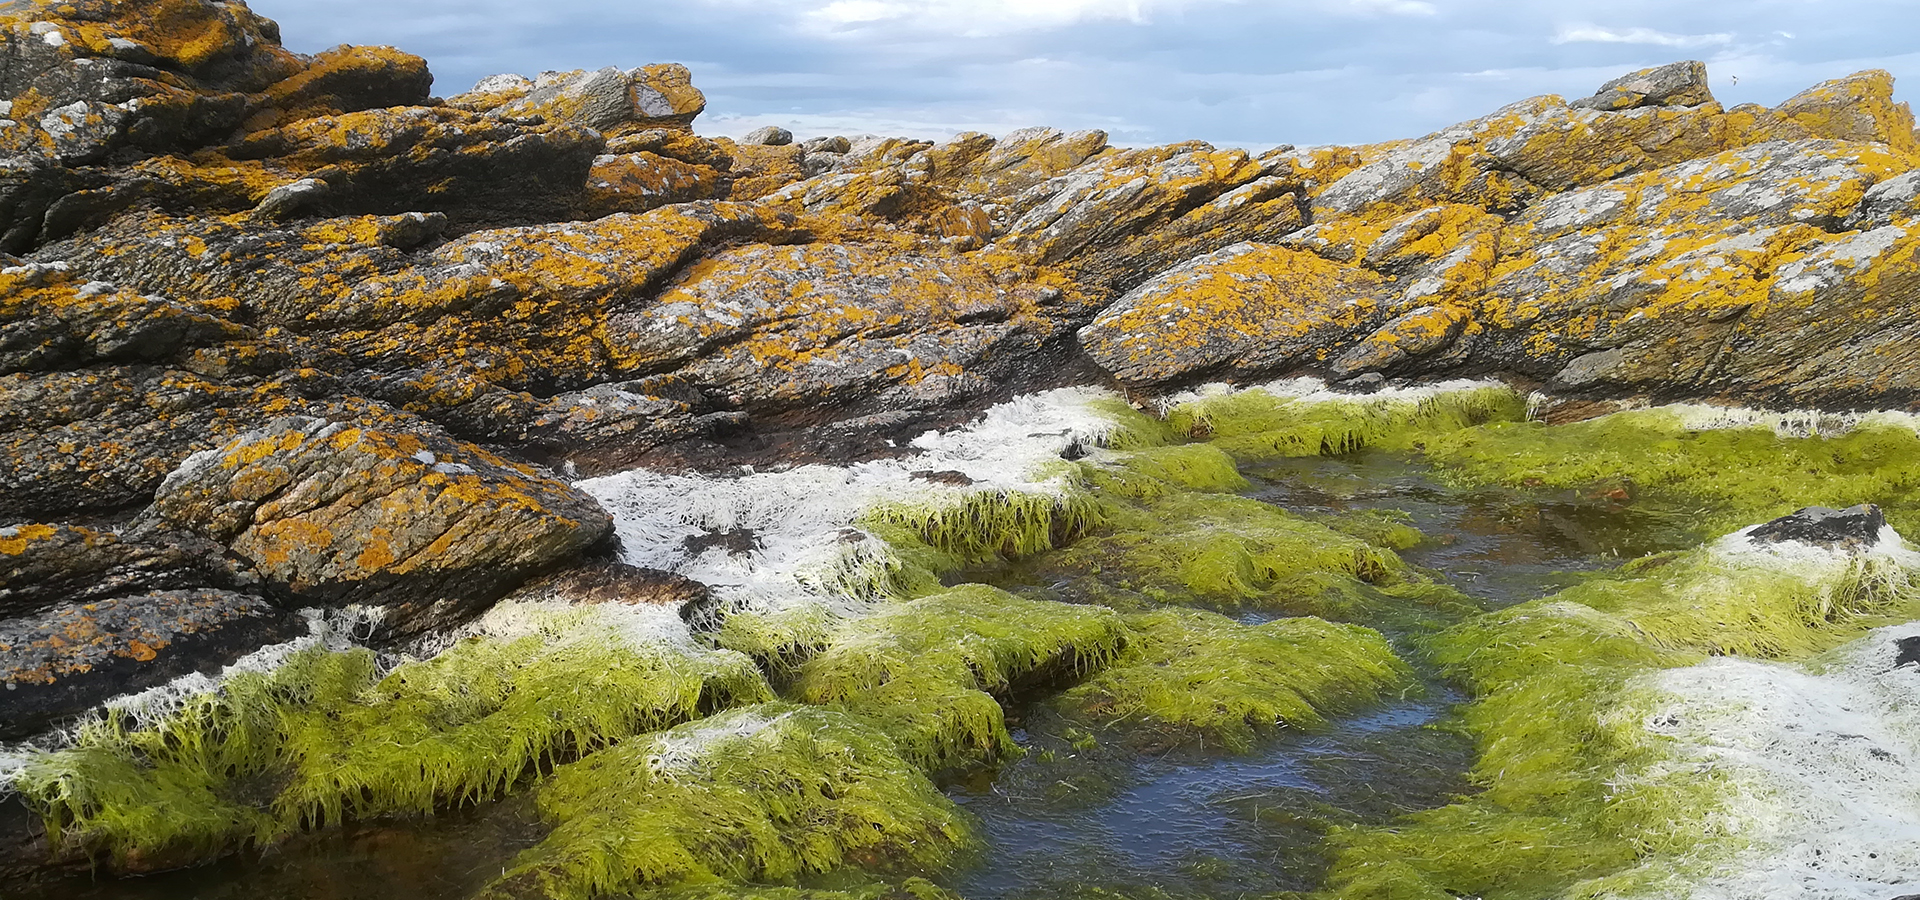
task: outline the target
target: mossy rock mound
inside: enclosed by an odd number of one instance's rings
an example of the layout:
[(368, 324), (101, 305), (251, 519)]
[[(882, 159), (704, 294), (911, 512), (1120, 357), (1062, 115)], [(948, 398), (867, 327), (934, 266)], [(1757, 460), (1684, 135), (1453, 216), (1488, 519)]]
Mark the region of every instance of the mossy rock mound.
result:
[(523, 854), (483, 897), (591, 898), (638, 888), (710, 882), (778, 884), (802, 877), (856, 868), (876, 873), (927, 874), (944, 869), (972, 845), (969, 819), (899, 752), (893, 739), (855, 715), (833, 709), (776, 703), (743, 708), (625, 743), (559, 769), (537, 794), (540, 811), (556, 825), (549, 838)]

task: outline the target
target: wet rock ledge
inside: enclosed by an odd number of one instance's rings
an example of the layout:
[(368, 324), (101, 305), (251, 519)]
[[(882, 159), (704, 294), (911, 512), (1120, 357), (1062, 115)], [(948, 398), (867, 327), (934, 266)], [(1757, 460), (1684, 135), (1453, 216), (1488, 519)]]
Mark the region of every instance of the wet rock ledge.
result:
[(1873, 70), (1815, 86), (1773, 108), (1719, 105), (1697, 61), (1627, 74), (1581, 100), (1538, 96), (1418, 139), (1247, 154), (1198, 142), (1118, 149), (1101, 133), (1033, 129), (945, 141), (759, 133), (742, 143), (693, 131), (706, 101), (680, 65), (495, 76), (456, 96), (436, 97), (426, 61), (390, 47), (340, 47), (310, 57), (284, 50), (277, 25), (236, 2), (189, 0), (0, 3), (0, 739), (23, 739), (96, 704), (301, 633), (297, 609), (356, 603), (387, 609), (378, 640), (397, 640), (454, 627), (529, 579), (611, 565), (610, 517), (564, 478), (644, 465), (701, 467), (870, 456), (1009, 394), (1068, 383), (1104, 383), (1147, 395), (1204, 382), (1310, 374), (1356, 383), (1476, 375), (1547, 389), (1566, 409), (1595, 412), (1636, 397), (1841, 408), (1914, 408), (1920, 394), (1920, 139), (1888, 73)]

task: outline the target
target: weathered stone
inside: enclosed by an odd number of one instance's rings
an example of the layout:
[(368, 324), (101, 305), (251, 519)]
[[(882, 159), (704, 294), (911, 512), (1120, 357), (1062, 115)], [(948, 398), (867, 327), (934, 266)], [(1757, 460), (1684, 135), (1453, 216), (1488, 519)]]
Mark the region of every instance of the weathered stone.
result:
[(741, 139), (742, 143), (751, 145), (774, 146), (783, 146), (793, 143), (794, 137), (792, 133), (786, 129), (769, 125), (751, 131)]
[(15, 740), (32, 735), (58, 719), (79, 714), (115, 696), (152, 687), (193, 671), (214, 670), (263, 645), (289, 639), (300, 633), (299, 620), (260, 597), (218, 590), (173, 590), (65, 605), (26, 617), (0, 620), (0, 697), (0, 740)]
[(388, 46), (342, 46), (318, 53), (302, 71), (267, 88), (265, 95), (274, 108), (274, 122), (251, 122), (253, 128), (287, 124), (301, 119), (391, 107), (424, 105), (429, 100), (433, 78), (424, 59)]
[(1915, 140), (1915, 118), (1908, 103), (1892, 101), (1894, 76), (1883, 70), (1868, 70), (1813, 86), (1789, 99), (1775, 109), (1778, 113), (1805, 127), (1815, 136), (1851, 141), (1869, 141), (1883, 143), (1895, 150), (1912, 153), (1920, 149)]
[(479, 83), (471, 93), (448, 99), (450, 105), (506, 118), (525, 119), (537, 117), (553, 122), (589, 127), (608, 135), (659, 128), (688, 129), (696, 116), (705, 109), (705, 98), (693, 84), (687, 68), (676, 64), (661, 64), (626, 70), (610, 67), (592, 71), (548, 72), (531, 81), (515, 76), (494, 76)]
[(559, 602), (577, 605), (613, 603), (633, 605), (637, 604), (675, 607), (685, 615), (706, 609), (714, 602), (711, 590), (704, 584), (670, 572), (633, 566), (611, 561), (596, 561), (581, 564), (532, 581), (511, 595), (510, 599), (537, 602)]
[(1376, 325), (1391, 289), (1386, 279), (1366, 269), (1336, 264), (1310, 253), (1267, 245), (1241, 244), (1199, 258), (1152, 279), (1120, 299), (1079, 332), (1082, 347), (1103, 369), (1128, 385), (1161, 385), (1191, 382), (1210, 377), (1253, 377), (1326, 367), (1328, 349), (1340, 336)]
[(1920, 168), (1875, 184), (1866, 192), (1859, 205), (1842, 225), (1849, 230), (1870, 230), (1896, 224), (1904, 224), (1915, 218), (1920, 218)]
[(733, 396), (751, 412), (778, 413), (810, 408), (849, 412), (862, 407), (936, 410), (993, 392), (997, 377), (1039, 363), (1035, 351), (1062, 330), (1042, 306), (1039, 293), (998, 284), (989, 269), (972, 261), (934, 255), (905, 254), (886, 247), (811, 245), (800, 247), (753, 247), (727, 251), (697, 265), (681, 282), (652, 302), (610, 315), (604, 332), (615, 356), (629, 369), (677, 370), (707, 394)]
[(271, 588), (308, 602), (357, 603), (389, 607), (383, 627), (400, 637), (443, 626), (486, 606), (529, 575), (605, 539), (612, 521), (591, 498), (529, 467), (516, 465), (478, 448), (435, 435), (384, 432), (308, 418), (288, 418), (190, 458), (169, 475), (156, 494), (151, 516), (225, 544), (255, 567)]
[(1713, 102), (1705, 64), (1698, 61), (1683, 61), (1641, 70), (1607, 81), (1593, 96), (1572, 102), (1570, 106), (1613, 111), (1649, 106), (1699, 106)]
[(0, 619), (35, 615), (60, 604), (81, 604), (151, 591), (209, 587), (232, 588), (247, 586), (253, 577), (225, 560), (222, 548), (188, 532), (147, 531), (125, 534), (67, 525), (24, 524), (0, 528)]
[(585, 211), (593, 217), (618, 212), (643, 212), (670, 204), (721, 198), (730, 194), (731, 183), (721, 172), (711, 167), (693, 164), (643, 151), (620, 155), (604, 155), (596, 158), (588, 178)]
[(588, 175), (605, 142), (595, 131), (567, 124), (525, 125), (445, 107), (397, 107), (309, 119), (248, 137), (230, 151), (237, 160), (273, 159), (277, 165), (327, 182), (330, 188), (322, 205), (327, 214), (396, 213), (414, 211), (442, 211), (462, 225), (565, 219), (583, 200)]

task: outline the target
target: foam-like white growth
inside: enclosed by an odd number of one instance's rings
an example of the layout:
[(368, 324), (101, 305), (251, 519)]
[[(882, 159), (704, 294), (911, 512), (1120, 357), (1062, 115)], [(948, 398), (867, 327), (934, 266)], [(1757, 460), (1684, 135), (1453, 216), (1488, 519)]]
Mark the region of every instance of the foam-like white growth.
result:
[(1686, 896), (1701, 900), (1880, 900), (1920, 891), (1920, 666), (1894, 667), (1899, 639), (1920, 637), (1920, 622), (1880, 630), (1838, 651), (1822, 664), (1804, 667), (1724, 657), (1648, 677), (1659, 698), (1644, 727), (1670, 741), (1671, 763), (1651, 776), (1688, 780), (1714, 779), (1725, 802), (1713, 814), (1713, 826), (1746, 847), (1727, 859), (1683, 861), (1659, 896)]
[(646, 760), (650, 773), (667, 781), (676, 781), (680, 778), (696, 775), (702, 770), (720, 744), (734, 740), (749, 738), (778, 725), (790, 716), (791, 711), (769, 716), (759, 709), (748, 708), (718, 715), (677, 727), (662, 733), (654, 739), (654, 751)]
[(1370, 403), (1378, 402), (1399, 403), (1418, 403), (1444, 394), (1481, 389), (1509, 387), (1503, 382), (1491, 379), (1457, 379), (1402, 386), (1384, 386), (1369, 394), (1335, 391), (1322, 379), (1310, 376), (1278, 380), (1254, 386), (1242, 387), (1217, 382), (1203, 385), (1191, 390), (1164, 396), (1157, 401), (1162, 414), (1186, 404), (1238, 393), (1256, 391), (1280, 398), (1311, 403), (1327, 402)]
[[(976, 492), (1058, 494), (1069, 487), (1064, 479), (1038, 470), (1071, 448), (1098, 446), (1117, 428), (1115, 421), (1094, 408), (1097, 401), (1119, 399), (1113, 392), (1088, 388), (1068, 388), (1030, 395), (993, 407), (976, 423), (947, 432), (928, 432), (911, 442), (916, 454), (844, 466), (810, 465), (779, 472), (751, 472), (728, 477), (633, 471), (576, 483), (613, 515), (626, 563), (676, 572), (709, 585), (720, 599), (735, 608), (772, 611), (819, 605), (838, 615), (857, 615), (872, 598), (849, 586), (862, 583), (861, 570), (885, 564), (887, 547), (855, 526), (868, 511), (891, 504), (934, 506), (957, 504)], [(688, 545), (691, 538), (750, 530), (758, 546), (743, 553), (713, 546), (697, 552)], [(973, 483), (960, 487), (914, 477), (916, 472), (958, 472)]]

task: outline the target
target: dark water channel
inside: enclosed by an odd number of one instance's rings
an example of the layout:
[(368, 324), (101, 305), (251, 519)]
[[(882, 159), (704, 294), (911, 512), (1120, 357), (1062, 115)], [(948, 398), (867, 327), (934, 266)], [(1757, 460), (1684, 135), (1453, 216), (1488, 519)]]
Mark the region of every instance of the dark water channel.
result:
[[(1463, 775), (1473, 759), (1472, 743), (1452, 722), (1459, 695), (1424, 671), (1421, 688), (1312, 733), (1282, 734), (1244, 755), (1222, 755), (1198, 746), (1145, 746), (1081, 730), (1040, 705), (1011, 712), (1027, 756), (948, 790), (981, 821), (988, 848), (977, 864), (943, 881), (971, 900), (1037, 900), (1074, 897), (1179, 900), (1313, 890), (1325, 874), (1325, 836), (1338, 827), (1383, 823), (1405, 812), (1437, 806), (1470, 789)], [(1429, 540), (1402, 555), (1492, 608), (1532, 599), (1644, 553), (1692, 545), (1683, 511), (1654, 509), (1609, 492), (1591, 495), (1447, 487), (1419, 462), (1365, 451), (1348, 457), (1289, 460), (1247, 469), (1253, 497), (1306, 516), (1335, 518), (1371, 510), (1404, 512)], [(466, 900), (541, 835), (523, 796), (418, 822), (361, 823), (202, 868), (142, 878), (112, 879), (83, 876), (30, 889), (0, 887), (0, 897), (70, 898), (74, 900), (344, 900), (367, 897)], [(1385, 631), (1420, 669), (1408, 635)], [(996, 580), (1009, 589), (1024, 589), (1011, 574)], [(1272, 615), (1241, 612), (1244, 621), (1262, 621)]]

